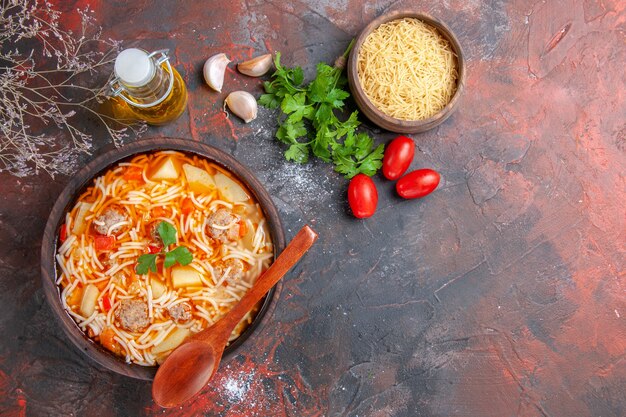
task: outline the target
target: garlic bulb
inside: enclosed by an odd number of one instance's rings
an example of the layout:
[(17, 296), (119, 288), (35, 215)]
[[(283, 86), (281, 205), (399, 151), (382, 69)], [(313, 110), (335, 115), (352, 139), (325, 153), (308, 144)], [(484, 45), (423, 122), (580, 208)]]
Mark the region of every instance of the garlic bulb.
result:
[(244, 120), (245, 124), (253, 120), (257, 117), (257, 101), (253, 95), (245, 91), (236, 91), (229, 94), (226, 98), (225, 103), (232, 113)]
[(210, 57), (205, 63), (203, 69), (203, 73), (205, 81), (210, 87), (220, 93), (223, 85), (225, 71), (228, 63), (231, 62), (223, 52)]
[(272, 54), (264, 54), (266, 55), (259, 56), (247, 61), (238, 64), (237, 67), (239, 71), (243, 74), (253, 77), (260, 77), (268, 72), (272, 65)]

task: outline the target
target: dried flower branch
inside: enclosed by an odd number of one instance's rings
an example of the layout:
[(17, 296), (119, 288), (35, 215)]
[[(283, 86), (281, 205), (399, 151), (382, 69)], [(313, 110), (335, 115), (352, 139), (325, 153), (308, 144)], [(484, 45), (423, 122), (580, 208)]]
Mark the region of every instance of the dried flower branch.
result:
[[(91, 154), (93, 137), (87, 130), (84, 121), (87, 117), (104, 126), (109, 139), (118, 147), (129, 137), (141, 135), (146, 129), (145, 124), (136, 124), (130, 120), (115, 120), (98, 107), (107, 100), (105, 87), (111, 71), (111, 65), (120, 46), (117, 41), (101, 39), (101, 28), (96, 26), (90, 9), (78, 10), (81, 22), (80, 33), (64, 30), (59, 23), (61, 13), (53, 9), (50, 3), (41, 3), (37, 0), (0, 0), (0, 172), (7, 171), (18, 176), (25, 176), (43, 170), (51, 175), (71, 173), (75, 168), (79, 154)], [(56, 126), (60, 130), (51, 133), (49, 126)]]

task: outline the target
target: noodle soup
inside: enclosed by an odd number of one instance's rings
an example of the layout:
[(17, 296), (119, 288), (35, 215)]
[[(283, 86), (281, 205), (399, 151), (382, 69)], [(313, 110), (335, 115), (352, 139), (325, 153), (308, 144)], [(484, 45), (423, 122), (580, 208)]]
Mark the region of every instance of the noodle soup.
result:
[[(60, 287), (63, 306), (79, 327), (93, 340), (128, 362), (148, 366), (160, 363), (187, 338), (216, 322), (237, 303), (271, 262), (274, 255), (272, 243), (263, 212), (248, 190), (223, 168), (197, 156), (171, 151), (163, 151), (138, 155), (128, 161), (119, 163), (94, 180), (66, 215), (64, 224), (61, 228), (56, 258), (59, 271), (56, 284)], [(252, 310), (232, 332), (231, 341), (239, 336), (255, 316)], [(141, 268), (146, 260), (152, 263), (146, 268)], [(190, 256), (175, 257), (183, 252)]]

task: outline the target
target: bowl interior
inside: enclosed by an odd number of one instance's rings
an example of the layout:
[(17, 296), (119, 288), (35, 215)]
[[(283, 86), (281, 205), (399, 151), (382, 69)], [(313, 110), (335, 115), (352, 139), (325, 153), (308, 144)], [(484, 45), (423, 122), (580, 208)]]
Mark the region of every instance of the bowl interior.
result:
[[(369, 23), (358, 36), (350, 55), (348, 65), (348, 76), (350, 89), (359, 108), (372, 122), (385, 129), (400, 133), (419, 133), (433, 128), (445, 121), (456, 109), (460, 98), (464, 90), (465, 82), (465, 63), (462, 48), (457, 38), (448, 26), (441, 21), (427, 14), (414, 11), (401, 10), (388, 13), (381, 16)], [(449, 42), (457, 58), (457, 64), (458, 76), (456, 82), (457, 86), (454, 95), (445, 107), (434, 115), (426, 119), (416, 120), (403, 120), (392, 117), (382, 112), (369, 100), (362, 87), (358, 77), (357, 60), (358, 54), (361, 47), (368, 35), (382, 24), (402, 18), (415, 18), (437, 29), (440, 35)]]
[[(105, 349), (85, 335), (64, 308), (61, 301), (59, 288), (55, 283), (58, 271), (55, 259), (58, 231), (65, 218), (65, 214), (73, 205), (78, 196), (92, 183), (93, 179), (102, 174), (112, 166), (138, 154), (164, 150), (173, 150), (197, 155), (225, 168), (241, 181), (254, 196), (264, 212), (274, 247), (274, 259), (285, 248), (284, 233), (277, 210), (265, 188), (249, 170), (229, 155), (208, 145), (189, 140), (173, 138), (157, 138), (138, 141), (124, 147), (112, 150), (98, 157), (83, 168), (73, 177), (58, 198), (49, 217), (42, 242), (41, 265), (44, 292), (48, 301), (66, 334), (78, 348), (101, 365), (115, 372), (138, 379), (152, 380), (158, 367), (154, 366), (150, 367), (126, 363), (123, 358), (117, 356)], [(228, 360), (253, 332), (266, 321), (275, 307), (273, 300), (278, 297), (281, 286), (280, 282), (265, 297), (252, 323), (225, 350), (223, 360)]]

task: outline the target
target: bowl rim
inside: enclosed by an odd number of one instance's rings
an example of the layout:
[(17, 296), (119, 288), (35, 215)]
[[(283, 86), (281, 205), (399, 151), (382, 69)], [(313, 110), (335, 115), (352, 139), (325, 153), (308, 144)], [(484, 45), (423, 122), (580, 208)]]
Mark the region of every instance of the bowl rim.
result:
[[(66, 311), (62, 304), (56, 280), (57, 269), (55, 256), (57, 247), (58, 231), (65, 218), (65, 214), (83, 190), (91, 184), (94, 179), (116, 164), (135, 155), (166, 150), (178, 151), (198, 155), (226, 169), (242, 182), (253, 195), (263, 210), (272, 236), (274, 249), (274, 260), (284, 249), (286, 244), (283, 226), (277, 209), (267, 190), (251, 171), (232, 156), (217, 148), (194, 140), (168, 137), (140, 139), (119, 148), (114, 148), (96, 157), (74, 174), (57, 199), (48, 217), (41, 245), (41, 273), (44, 292), (47, 300), (63, 330), (76, 347), (88, 357), (107, 369), (126, 376), (143, 380), (152, 380), (158, 367), (126, 363), (124, 359), (106, 350), (87, 336)], [(222, 363), (229, 361), (251, 334), (262, 329), (272, 315), (282, 288), (281, 281), (269, 291), (254, 319), (241, 335), (227, 347), (223, 355)]]
[[(465, 90), (466, 67), (463, 49), (457, 37), (447, 24), (427, 13), (409, 9), (402, 9), (386, 13), (374, 19), (360, 32), (350, 53), (348, 63), (348, 76), (349, 84), (356, 102), (358, 106), (371, 121), (382, 128), (399, 133), (419, 133), (433, 128), (444, 122), (457, 108), (460, 98)], [(358, 77), (357, 58), (360, 48), (370, 33), (384, 23), (404, 18), (416, 18), (433, 27), (450, 43), (457, 57), (458, 74), (456, 91), (445, 107), (429, 118), (418, 120), (405, 120), (392, 117), (379, 110), (370, 100), (364, 92)]]

